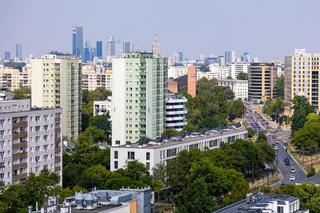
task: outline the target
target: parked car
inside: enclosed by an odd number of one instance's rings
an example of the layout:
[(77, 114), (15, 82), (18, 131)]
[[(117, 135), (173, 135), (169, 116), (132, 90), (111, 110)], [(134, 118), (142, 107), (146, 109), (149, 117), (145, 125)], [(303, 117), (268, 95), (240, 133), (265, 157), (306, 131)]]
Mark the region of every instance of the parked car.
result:
[(295, 173), (295, 171), (294, 167), (291, 167), (291, 168), (290, 172), (293, 173)]
[(295, 176), (290, 176), (290, 181), (295, 181), (296, 180)]

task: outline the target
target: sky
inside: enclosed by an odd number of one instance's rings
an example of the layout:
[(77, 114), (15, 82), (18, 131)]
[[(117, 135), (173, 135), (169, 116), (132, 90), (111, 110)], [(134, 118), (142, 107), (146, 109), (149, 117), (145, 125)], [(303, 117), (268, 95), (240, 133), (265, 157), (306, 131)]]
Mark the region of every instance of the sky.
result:
[(92, 46), (98, 40), (106, 41), (108, 36), (112, 35), (115, 39), (132, 42), (142, 50), (151, 50), (151, 44), (155, 33), (157, 33), (161, 44), (161, 53), (166, 56), (181, 50), (187, 58), (196, 58), (201, 54), (221, 55), (226, 50), (234, 50), (238, 53), (247, 52), (263, 60), (269, 60), (278, 59), (283, 60), (284, 56), (293, 54), (295, 48), (305, 48), (309, 52), (320, 52), (320, 29), (319, 25), (320, 15), (320, 0), (314, 0), (180, 0), (31, 0), (0, 0), (0, 58), (2, 58), (5, 51), (10, 50), (11, 54), (15, 54), (15, 43), (22, 43), (23, 56), (27, 57), (31, 54), (38, 57), (53, 50), (64, 52), (72, 52), (72, 28), (76, 25), (84, 27), (84, 39), (91, 41)]

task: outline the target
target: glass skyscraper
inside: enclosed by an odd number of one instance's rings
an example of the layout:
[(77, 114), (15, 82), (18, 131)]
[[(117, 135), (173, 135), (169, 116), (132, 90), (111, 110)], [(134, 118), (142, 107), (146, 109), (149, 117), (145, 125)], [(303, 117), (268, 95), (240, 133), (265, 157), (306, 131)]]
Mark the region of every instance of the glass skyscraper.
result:
[(81, 27), (77, 27), (77, 26), (73, 28), (72, 42), (73, 42), (72, 48), (72, 53), (74, 56), (83, 58), (83, 28)]
[(96, 55), (98, 58), (102, 58), (102, 41), (96, 41)]
[(16, 43), (16, 59), (18, 60), (22, 60), (22, 45), (18, 43), (17, 45)]

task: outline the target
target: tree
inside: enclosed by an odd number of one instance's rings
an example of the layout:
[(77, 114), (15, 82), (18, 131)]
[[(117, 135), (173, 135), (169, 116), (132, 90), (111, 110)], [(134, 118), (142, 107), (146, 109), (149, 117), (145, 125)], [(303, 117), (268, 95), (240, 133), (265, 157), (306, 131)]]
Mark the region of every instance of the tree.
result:
[(243, 113), (244, 113), (245, 107), (242, 101), (240, 100), (228, 100), (226, 101), (227, 107), (227, 109), (229, 116), (228, 116), (230, 121), (233, 121), (235, 118), (242, 117)]
[(203, 179), (197, 179), (197, 180), (190, 184), (190, 186), (186, 188), (177, 195), (174, 200), (175, 208), (175, 212), (180, 213), (203, 213), (212, 212), (213, 210), (216, 206), (217, 205), (214, 199), (209, 193), (206, 187), (206, 184)]
[(240, 80), (248, 80), (248, 74), (243, 72), (241, 72), (237, 75), (237, 79)]
[(13, 97), (12, 97), (14, 100), (19, 99), (30, 99), (31, 95), (31, 89), (28, 87), (22, 87), (13, 91)]
[(104, 166), (100, 165), (96, 165), (88, 168), (83, 172), (82, 177), (82, 181), (85, 187), (86, 186), (88, 188), (97, 187), (101, 188), (104, 186), (105, 182), (105, 180), (111, 177), (111, 172), (107, 170)]
[(179, 132), (176, 130), (172, 128), (166, 128), (162, 134), (162, 136), (175, 137), (179, 135)]
[(277, 91), (278, 96), (282, 99), (284, 98), (284, 77), (283, 75), (279, 77), (276, 85)]
[(252, 138), (255, 134), (254, 130), (250, 127), (248, 129), (247, 127), (248, 134), (248, 138)]
[(292, 134), (294, 134), (294, 132), (303, 127), (305, 122), (306, 122), (306, 117), (307, 117), (309, 113), (314, 112), (314, 110), (312, 106), (311, 106), (305, 96), (295, 96), (293, 102), (293, 107), (294, 113), (293, 113), (291, 126)]

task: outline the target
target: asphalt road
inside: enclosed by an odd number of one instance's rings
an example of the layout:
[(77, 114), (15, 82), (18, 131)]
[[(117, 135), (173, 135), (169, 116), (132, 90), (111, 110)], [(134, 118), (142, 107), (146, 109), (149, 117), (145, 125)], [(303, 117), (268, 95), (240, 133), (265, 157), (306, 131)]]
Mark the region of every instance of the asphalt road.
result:
[[(291, 133), (289, 132), (278, 129), (276, 123), (270, 123), (264, 119), (261, 115), (251, 109), (249, 105), (247, 105), (246, 118), (248, 124), (252, 127), (255, 132), (265, 132), (268, 136), (268, 141), (271, 145), (276, 143), (277, 139), (278, 141), (277, 150), (275, 150), (276, 154), (276, 164), (282, 175), (282, 179), (278, 182), (272, 185), (272, 188), (278, 187), (278, 186), (297, 182), (301, 182), (307, 178), (304, 172), (301, 168), (295, 161), (290, 154), (286, 150), (285, 141), (280, 137), (287, 136)], [(285, 165), (284, 159), (289, 156), (290, 165)], [(290, 180), (290, 175), (295, 177), (294, 181)], [(291, 168), (294, 168), (295, 172), (291, 172)]]

